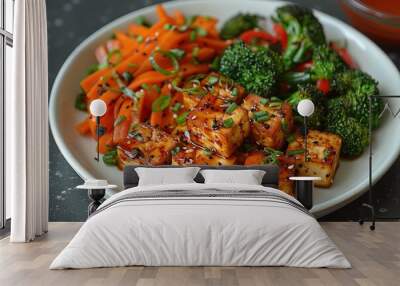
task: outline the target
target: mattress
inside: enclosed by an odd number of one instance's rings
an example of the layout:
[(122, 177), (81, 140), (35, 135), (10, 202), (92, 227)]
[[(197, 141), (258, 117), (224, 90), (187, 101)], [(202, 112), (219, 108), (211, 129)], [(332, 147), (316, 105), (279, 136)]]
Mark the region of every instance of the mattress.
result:
[(295, 199), (276, 189), (254, 185), (226, 184), (194, 184), (187, 184), (156, 186), (142, 186), (128, 189), (109, 198), (99, 208), (84, 224), (72, 240), (51, 264), (50, 269), (106, 267), (114, 267), (140, 265), (149, 266), (277, 266), (350, 268), (350, 264), (342, 253), (330, 239), (313, 216)]

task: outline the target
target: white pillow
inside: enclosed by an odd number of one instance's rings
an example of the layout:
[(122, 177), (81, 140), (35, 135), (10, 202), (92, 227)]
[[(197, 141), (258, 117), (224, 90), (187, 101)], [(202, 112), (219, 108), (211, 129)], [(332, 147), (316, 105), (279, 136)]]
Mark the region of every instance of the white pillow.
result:
[(138, 185), (141, 186), (155, 185), (176, 184), (195, 183), (194, 179), (201, 168), (197, 167), (173, 168), (151, 168), (139, 167), (134, 169), (138, 175), (139, 179)]
[(200, 172), (204, 178), (206, 184), (213, 183), (228, 183), (241, 184), (258, 185), (262, 185), (262, 180), (266, 172), (261, 170), (223, 170), (207, 169)]

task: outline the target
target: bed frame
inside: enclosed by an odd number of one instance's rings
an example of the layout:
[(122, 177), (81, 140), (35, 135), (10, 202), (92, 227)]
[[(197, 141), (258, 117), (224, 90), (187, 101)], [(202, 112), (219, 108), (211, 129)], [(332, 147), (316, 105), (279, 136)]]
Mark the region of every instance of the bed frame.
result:
[[(266, 171), (262, 181), (262, 185), (264, 186), (276, 188), (278, 187), (279, 173), (279, 168), (275, 165), (268, 165), (246, 166), (239, 165), (233, 166), (219, 166), (197, 165), (189, 165), (191, 166), (200, 167), (201, 170), (208, 169), (231, 170), (246, 170), (251, 169), (262, 170)], [(125, 166), (124, 171), (123, 177), (124, 189), (135, 187), (138, 185), (139, 178), (135, 170), (137, 167), (158, 168), (181, 168), (182, 166), (165, 165), (161, 166), (149, 166), (136, 165), (132, 166)], [(204, 183), (204, 179), (200, 173), (193, 179), (198, 183)]]

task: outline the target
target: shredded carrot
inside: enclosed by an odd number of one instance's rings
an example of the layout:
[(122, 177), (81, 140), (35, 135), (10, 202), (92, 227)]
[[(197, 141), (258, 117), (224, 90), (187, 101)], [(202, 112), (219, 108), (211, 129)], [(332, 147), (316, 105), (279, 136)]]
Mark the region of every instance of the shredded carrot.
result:
[(176, 10), (174, 13), (175, 19), (177, 25), (184, 25), (186, 20), (184, 15), (180, 10)]
[(161, 83), (164, 81), (172, 78), (172, 76), (167, 76), (155, 71), (148, 71), (138, 76), (129, 86), (130, 89), (135, 90), (144, 84), (150, 84)]
[(102, 154), (106, 153), (111, 147), (112, 149), (113, 143), (113, 133), (111, 132), (109, 133), (107, 133), (101, 136), (99, 140), (99, 152)]
[(106, 68), (96, 71), (96, 72), (89, 75), (84, 79), (81, 81), (80, 85), (81, 87), (84, 91), (87, 94), (90, 90), (100, 79), (100, 78), (108, 73), (109, 73), (110, 69)]
[(169, 21), (173, 21), (173, 18), (170, 17), (162, 5), (161, 6), (160, 4), (156, 6), (156, 13), (160, 21), (164, 21), (162, 20)]
[(89, 121), (90, 121), (89, 117), (87, 118), (78, 124), (76, 126), (76, 130), (82, 135), (86, 135), (90, 133), (90, 128)]

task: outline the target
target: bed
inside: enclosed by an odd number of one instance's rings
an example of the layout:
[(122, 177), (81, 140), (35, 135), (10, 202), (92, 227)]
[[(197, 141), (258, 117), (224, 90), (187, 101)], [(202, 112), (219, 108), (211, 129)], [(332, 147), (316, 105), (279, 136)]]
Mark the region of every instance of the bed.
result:
[[(297, 200), (275, 188), (278, 180), (278, 171), (274, 166), (251, 166), (251, 169), (266, 170), (261, 185), (202, 183), (202, 175), (197, 175), (195, 179), (196, 183), (145, 186), (138, 186), (138, 178), (135, 166), (127, 166), (124, 171), (125, 190), (107, 199), (91, 217), (86, 221), (73, 239), (51, 264), (49, 269), (112, 267), (138, 265), (151, 266), (276, 266), (350, 268), (350, 264), (342, 253), (330, 239), (313, 216)], [(221, 167), (201, 166), (201, 169), (248, 169), (243, 166), (238, 167), (228, 166)]]

